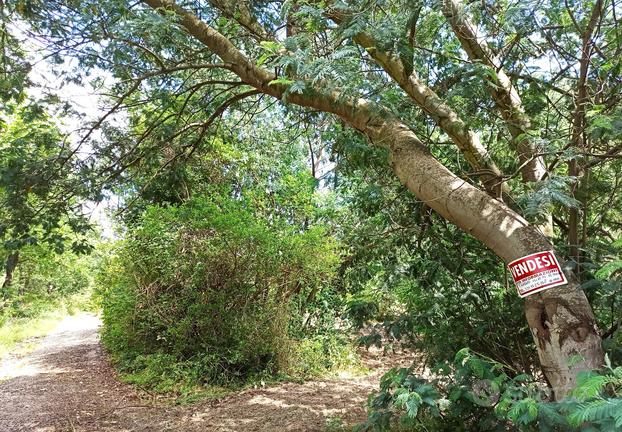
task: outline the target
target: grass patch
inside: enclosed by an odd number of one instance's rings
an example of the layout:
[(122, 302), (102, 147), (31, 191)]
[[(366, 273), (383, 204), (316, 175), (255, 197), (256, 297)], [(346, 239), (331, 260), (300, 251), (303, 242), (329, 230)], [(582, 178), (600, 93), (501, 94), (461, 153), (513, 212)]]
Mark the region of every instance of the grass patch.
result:
[(206, 400), (213, 400), (220, 399), (232, 393), (233, 389), (215, 386), (210, 386), (208, 387), (200, 387), (181, 394), (175, 399), (175, 403), (179, 405), (187, 405)]
[(154, 384), (154, 369), (145, 369), (138, 372), (132, 373), (124, 373), (120, 374), (119, 378), (122, 382), (133, 385), (155, 399), (164, 400), (176, 405), (188, 405), (202, 401), (219, 399), (239, 389), (233, 386), (227, 387), (205, 384), (203, 385), (188, 383), (187, 378), (177, 377), (178, 381), (171, 379), (170, 377), (162, 376), (160, 381)]
[[(0, 330), (0, 358), (5, 357), (8, 353), (12, 352), (19, 343), (28, 339), (44, 336), (51, 332), (66, 315), (66, 313), (59, 311), (48, 312), (41, 317), (37, 318), (11, 318)], [(17, 353), (25, 353), (32, 350), (37, 344), (29, 343), (19, 347)]]

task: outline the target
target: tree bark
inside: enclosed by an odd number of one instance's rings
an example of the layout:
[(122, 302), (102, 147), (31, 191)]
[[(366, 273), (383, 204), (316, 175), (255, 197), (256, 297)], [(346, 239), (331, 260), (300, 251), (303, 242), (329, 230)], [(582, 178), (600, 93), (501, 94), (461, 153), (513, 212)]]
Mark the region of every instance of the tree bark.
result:
[[(153, 8), (174, 12), (187, 32), (205, 45), (225, 62), (240, 79), (263, 93), (288, 102), (337, 115), (348, 124), (366, 135), (373, 144), (387, 149), (390, 154), (392, 168), (403, 184), (414, 194), (443, 217), (484, 243), (506, 262), (536, 252), (552, 250), (553, 246), (539, 230), (506, 205), (453, 173), (438, 161), (408, 127), (382, 108), (362, 99), (349, 99), (336, 92), (323, 92), (318, 89), (300, 94), (288, 94), (286, 86), (274, 84), (275, 75), (248, 59), (228, 39), (190, 12), (180, 7), (172, 0), (142, 0)], [(543, 370), (557, 398), (565, 396), (575, 383), (578, 371), (600, 367), (603, 359), (601, 341), (589, 303), (572, 276), (567, 274), (570, 283), (530, 296), (525, 303), (525, 313), (537, 347)], [(582, 360), (575, 361), (575, 355), (583, 356)]]
[(5, 277), (2, 286), (3, 297), (8, 299), (8, 290), (12, 283), (14, 272), (18, 264), (19, 260), (19, 251), (14, 251), (9, 254), (6, 260), (5, 269)]
[[(511, 146), (517, 153), (522, 177), (525, 183), (534, 183), (543, 179), (547, 171), (545, 161), (538, 148), (529, 135), (532, 130), (531, 120), (526, 114), (519, 94), (508, 75), (503, 68), (501, 62), (482, 36), (478, 33), (477, 28), (469, 19), (460, 0), (442, 0), (442, 7), (443, 13), (464, 50), (470, 59), (488, 67), (493, 74), (485, 79), (490, 85), (488, 86), (489, 92), (498, 110), (505, 121), (506, 126), (512, 137)], [(544, 222), (537, 226), (547, 237), (554, 237), (552, 214), (547, 214)]]
[[(582, 47), (579, 65), (579, 74), (574, 99), (575, 108), (572, 117), (572, 130), (571, 143), (574, 149), (579, 152), (589, 152), (585, 138), (585, 130), (587, 125), (586, 112), (589, 103), (588, 82), (588, 75), (594, 44), (592, 38), (601, 16), (602, 8), (602, 1), (598, 0), (593, 6), (589, 21), (582, 35)], [(579, 238), (579, 228), (580, 212), (579, 208), (569, 208), (568, 228), (568, 242), (570, 258), (575, 261), (577, 274), (580, 274), (581, 254), (581, 249), (583, 245)], [(581, 178), (586, 175), (585, 161), (576, 157), (568, 162), (569, 175), (574, 176), (577, 180), (572, 188), (576, 197), (578, 191), (585, 192)], [(582, 200), (586, 198), (581, 196)]]
[(490, 84), (489, 91), (495, 104), (504, 119), (508, 129), (513, 138), (513, 145), (517, 152), (521, 166), (521, 173), (525, 182), (535, 182), (540, 180), (547, 170), (543, 157), (539, 153), (537, 148), (529, 138), (528, 133), (531, 129), (531, 121), (525, 113), (521, 99), (510, 79), (502, 67), (498, 58), (481, 36), (466, 14), (463, 6), (459, 0), (443, 0), (442, 5), (443, 12), (463, 48), (471, 60), (477, 61), (490, 68), (495, 75), (486, 79)]
[[(402, 61), (397, 57), (380, 49), (373, 35), (366, 32), (360, 32), (353, 37), (356, 43), (366, 50), (369, 54), (404, 91), (450, 138), (454, 142), (469, 164), (475, 171), (475, 175), (482, 179), (482, 184), (489, 193), (500, 199), (504, 194), (508, 194), (509, 190), (503, 181), (502, 174), (481, 142), (478, 134), (470, 129), (454, 110), (446, 103), (430, 88), (421, 81), (415, 71), (408, 73)], [(342, 12), (335, 10), (328, 14), (331, 19), (337, 23), (341, 23), (347, 16)]]

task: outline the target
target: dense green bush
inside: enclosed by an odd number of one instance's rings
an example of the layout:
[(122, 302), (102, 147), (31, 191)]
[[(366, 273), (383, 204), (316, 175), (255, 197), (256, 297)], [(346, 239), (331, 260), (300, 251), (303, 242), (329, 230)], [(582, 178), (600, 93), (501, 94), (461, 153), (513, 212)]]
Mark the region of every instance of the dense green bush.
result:
[(322, 351), (296, 341), (306, 332), (296, 324), (309, 321), (291, 317), (308, 314), (316, 294), (328, 285), (338, 261), (336, 246), (321, 227), (311, 227), (303, 231), (275, 218), (271, 220), (259, 219), (244, 201), (215, 195), (210, 198), (194, 199), (178, 207), (150, 207), (111, 257), (99, 279), (104, 321), (103, 340), (114, 356), (129, 371), (160, 371), (151, 379), (143, 377), (147, 384), (160, 384), (164, 378), (179, 382), (178, 375), (191, 382), (229, 383), (242, 381), (254, 376), (290, 372), (313, 372), (321, 362), (315, 361), (301, 371), (300, 354)]
[(458, 351), (453, 361), (443, 364), (435, 371), (433, 380), (416, 376), (411, 369), (392, 369), (382, 378), (380, 390), (369, 398), (370, 413), (367, 421), (358, 427), (360, 431), (489, 431), (595, 431), (610, 432), (622, 429), (622, 367), (613, 367), (608, 360), (604, 370), (586, 373), (580, 376), (578, 384), (568, 397), (559, 402), (550, 402), (550, 392), (546, 386), (528, 375), (515, 373), (497, 362), (477, 356), (467, 349)]
[(586, 276), (582, 286), (592, 305), (593, 309), (603, 333), (603, 346), (613, 362), (617, 364), (622, 364), (622, 332), (620, 326), (622, 322), (622, 310), (620, 306), (622, 302), (622, 238), (612, 243), (601, 243), (598, 250), (592, 251), (594, 256), (601, 265), (590, 264), (586, 271)]

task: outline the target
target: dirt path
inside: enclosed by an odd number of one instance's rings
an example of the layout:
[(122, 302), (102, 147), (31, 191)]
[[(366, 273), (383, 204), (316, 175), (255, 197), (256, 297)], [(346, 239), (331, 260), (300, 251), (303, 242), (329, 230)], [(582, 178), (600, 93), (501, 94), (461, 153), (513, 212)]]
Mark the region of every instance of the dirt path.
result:
[[(99, 319), (92, 315), (84, 314), (65, 319), (53, 333), (42, 339), (37, 349), (26, 356), (6, 358), (0, 366), (0, 432), (123, 431), (207, 431), (212, 432), (266, 431), (324, 431), (329, 424), (358, 422), (365, 418), (364, 405), (368, 393), (377, 387), (379, 377), (385, 367), (380, 367), (367, 377), (333, 379), (309, 382), (302, 384), (286, 383), (273, 387), (235, 393), (218, 401), (205, 402), (183, 407), (152, 403), (129, 386), (119, 383), (100, 346), (98, 337)], [(403, 355), (388, 359), (371, 356), (366, 360), (371, 366), (405, 364), (413, 359)]]

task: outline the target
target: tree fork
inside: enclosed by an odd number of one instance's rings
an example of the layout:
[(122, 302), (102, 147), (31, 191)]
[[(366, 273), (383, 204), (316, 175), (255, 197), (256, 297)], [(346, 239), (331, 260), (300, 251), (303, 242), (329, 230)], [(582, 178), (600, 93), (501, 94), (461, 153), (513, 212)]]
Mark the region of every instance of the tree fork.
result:
[[(362, 99), (346, 101), (337, 93), (286, 94), (286, 86), (270, 84), (276, 76), (248, 59), (225, 37), (193, 14), (180, 7), (173, 0), (142, 0), (154, 9), (162, 9), (176, 13), (187, 32), (205, 45), (225, 62), (232, 65), (232, 70), (245, 82), (263, 93), (281, 99), (285, 94), (288, 102), (337, 115), (354, 128), (362, 132), (376, 145), (387, 149), (390, 154), (392, 168), (402, 183), (415, 195), (443, 217), (485, 244), (507, 263), (531, 253), (554, 249), (549, 240), (517, 213), (501, 202), (457, 176), (438, 161), (410, 129), (390, 114)], [(567, 273), (569, 284), (532, 295), (525, 302), (525, 312), (538, 352), (543, 371), (553, 390), (556, 399), (563, 398), (574, 385), (578, 372), (600, 367), (604, 361), (601, 340), (590, 305), (574, 277)]]

